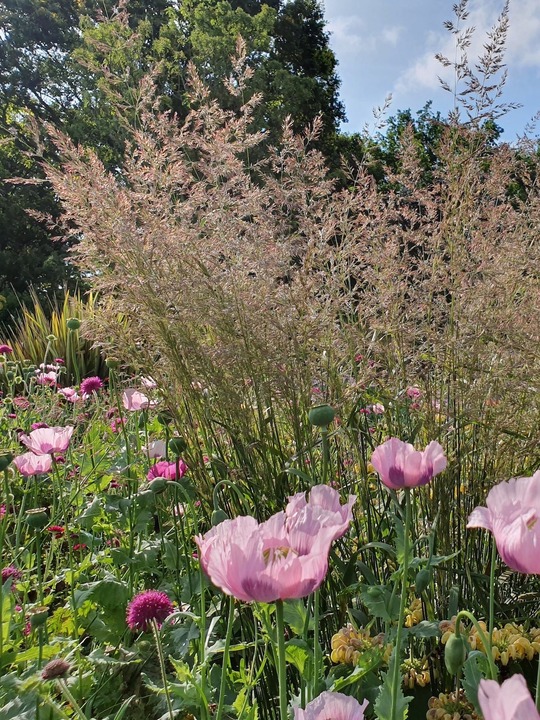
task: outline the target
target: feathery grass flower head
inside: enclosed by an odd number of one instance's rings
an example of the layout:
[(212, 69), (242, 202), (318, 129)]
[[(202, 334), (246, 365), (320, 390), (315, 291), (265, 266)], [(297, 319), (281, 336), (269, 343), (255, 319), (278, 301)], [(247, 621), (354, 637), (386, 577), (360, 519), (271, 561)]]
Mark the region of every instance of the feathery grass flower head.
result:
[(101, 378), (97, 376), (92, 376), (84, 379), (80, 384), (80, 393), (83, 397), (86, 396), (90, 396), (94, 393), (96, 393), (103, 388), (103, 382)]
[(135, 595), (128, 605), (126, 615), (126, 620), (129, 627), (132, 631), (144, 631), (148, 630), (151, 620), (155, 620), (159, 626), (174, 610), (173, 604), (167, 594), (161, 591), (153, 590), (147, 590)]
[(153, 465), (149, 470), (147, 474), (147, 480), (152, 481), (158, 478), (163, 478), (167, 480), (174, 480), (182, 478), (188, 470), (188, 468), (184, 461), (180, 459), (178, 462), (178, 473), (177, 470), (177, 463), (175, 462), (161, 461)]
[(478, 701), (485, 720), (540, 720), (540, 717), (523, 676), (516, 674), (507, 679), (500, 686), (495, 680), (480, 680), (478, 692)]
[(268, 520), (260, 524), (252, 516), (243, 516), (221, 522), (204, 535), (196, 537), (202, 567), (213, 583), (226, 593), (246, 602), (270, 602), (304, 597), (320, 587), (327, 573), (329, 552), (332, 541), (344, 533), (342, 517), (337, 522), (334, 513), (329, 516), (313, 503), (303, 501), (295, 495), (292, 500), (301, 503), (300, 509), (277, 513)]
[(540, 574), (540, 469), (531, 477), (512, 478), (495, 486), (489, 491), (486, 501), (487, 507), (478, 507), (473, 510), (467, 524), (468, 528), (485, 528), (493, 534), (500, 556), (509, 568), (518, 572), (530, 574)]
[(368, 704), (367, 699), (361, 704), (354, 698), (340, 693), (325, 691), (309, 703), (304, 710), (300, 708), (295, 708), (294, 713), (294, 720), (364, 720), (364, 712)]
[(438, 442), (432, 441), (424, 451), (417, 451), (411, 444), (404, 442), (397, 438), (391, 438), (374, 450), (371, 458), (371, 462), (374, 468), (379, 474), (382, 482), (391, 489), (396, 490), (421, 486), (427, 484), (433, 477), (441, 472), (446, 468), (447, 462), (443, 449)]
[(33, 430), (29, 435), (21, 434), (18, 439), (30, 450), (37, 455), (44, 455), (59, 452), (64, 453), (67, 449), (74, 429), (71, 425), (64, 427), (50, 427)]
[(46, 473), (50, 471), (52, 467), (52, 456), (48, 454), (38, 455), (32, 452), (28, 452), (14, 458), (13, 463), (21, 474), (26, 477), (38, 474)]

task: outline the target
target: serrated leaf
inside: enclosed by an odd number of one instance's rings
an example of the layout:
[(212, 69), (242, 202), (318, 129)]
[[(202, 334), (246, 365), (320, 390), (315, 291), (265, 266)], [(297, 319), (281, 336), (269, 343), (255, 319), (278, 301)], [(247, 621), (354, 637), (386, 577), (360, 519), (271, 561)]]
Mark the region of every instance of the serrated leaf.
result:
[(374, 705), (375, 714), (378, 720), (406, 720), (408, 713), (408, 704), (412, 701), (413, 697), (405, 697), (403, 693), (401, 681), (401, 671), (398, 675), (398, 687), (395, 691), (395, 710), (392, 714), (392, 707), (394, 696), (392, 681), (395, 670), (395, 666), (396, 662), (400, 662), (400, 654), (395, 646), (390, 660), (388, 672), (384, 676), (384, 680)]
[(418, 637), (423, 638), (438, 637), (441, 633), (440, 634), (439, 623), (436, 621), (423, 621), (409, 628), (409, 634)]
[(384, 585), (377, 585), (373, 586), (363, 585), (360, 594), (360, 598), (362, 602), (368, 609), (371, 615), (392, 622), (398, 619), (400, 607), (400, 599), (395, 595)]
[(301, 675), (308, 681), (312, 679), (313, 665), (313, 651), (309, 645), (303, 640), (295, 638), (287, 642), (285, 646), (286, 660), (297, 668)]
[[(299, 599), (295, 600), (288, 600), (284, 602), (284, 621), (293, 631), (297, 636), (303, 636), (307, 617), (307, 610), (302, 600)], [(311, 618), (310, 621), (309, 628), (311, 628), (313, 624)]]
[(489, 677), (490, 671), (489, 661), (484, 653), (477, 651), (471, 651), (463, 667), (463, 674), (462, 685), (468, 700), (472, 703), (479, 714), (481, 714), (481, 710), (478, 703), (478, 688), (480, 680)]

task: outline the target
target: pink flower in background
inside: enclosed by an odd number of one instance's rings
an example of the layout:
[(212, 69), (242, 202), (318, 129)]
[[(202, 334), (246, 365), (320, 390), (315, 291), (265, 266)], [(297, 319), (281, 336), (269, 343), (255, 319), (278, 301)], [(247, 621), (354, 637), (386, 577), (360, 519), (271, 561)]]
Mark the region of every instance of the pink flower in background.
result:
[(147, 389), (153, 389), (157, 388), (157, 382), (150, 376), (142, 376), (141, 379), (141, 384)]
[(20, 396), (17, 396), (12, 399), (12, 404), (20, 409), (27, 409), (30, 407), (30, 403), (28, 399)]
[(36, 422), (31, 424), (31, 429), (34, 430), (45, 428), (48, 428), (49, 426), (47, 423), (43, 422)]
[(332, 692), (324, 691), (316, 698), (308, 703), (305, 709), (295, 708), (294, 713), (294, 720), (364, 720), (364, 712), (368, 704), (366, 699), (361, 705), (355, 698), (336, 692)]
[(225, 593), (244, 601), (268, 602), (305, 597), (321, 585), (327, 573), (329, 549), (336, 533), (336, 527), (332, 525), (324, 526), (320, 510), (307, 503), (300, 511), (289, 515), (284, 512), (277, 513), (264, 523), (259, 524), (252, 516), (241, 516), (231, 520), (224, 520), (203, 536), (196, 537), (202, 567), (213, 583)]
[(10, 354), (14, 351), (13, 350), (9, 345), (5, 344), (0, 344), (0, 354), (4, 354), (5, 355)]
[(149, 470), (147, 474), (147, 479), (151, 481), (157, 478), (164, 478), (168, 480), (173, 480), (180, 479), (187, 472), (188, 468), (184, 461), (180, 460), (178, 464), (178, 476), (177, 471), (176, 462), (161, 461), (153, 465)]
[(32, 452), (28, 452), (20, 456), (14, 458), (13, 462), (14, 464), (22, 475), (27, 477), (33, 475), (45, 473), (49, 472), (52, 467), (52, 456), (48, 454), (37, 455)]
[(130, 602), (127, 607), (126, 620), (129, 627), (132, 631), (140, 630), (146, 631), (151, 621), (155, 620), (159, 626), (161, 625), (166, 618), (174, 612), (174, 607), (169, 597), (164, 592), (153, 590), (147, 590), (136, 595)]
[(53, 371), (46, 372), (35, 371), (37, 372), (36, 379), (37, 383), (41, 385), (48, 386), (53, 386), (57, 384), (57, 373)]
[(352, 509), (357, 497), (349, 494), (348, 500), (345, 504), (341, 504), (339, 492), (327, 485), (316, 485), (309, 491), (309, 500), (306, 501), (306, 493), (299, 493), (289, 498), (289, 502), (285, 510), (285, 514), (289, 518), (302, 511), (309, 505), (322, 527), (334, 529), (332, 541), (342, 537), (348, 529), (352, 516)]
[(371, 459), (371, 463), (380, 476), (383, 484), (392, 489), (410, 488), (425, 485), (435, 476), (446, 468), (447, 462), (443, 449), (438, 442), (432, 441), (423, 452), (417, 450), (410, 444), (404, 442), (397, 438), (391, 438), (374, 450)]
[(467, 524), (468, 529), (477, 527), (489, 530), (494, 536), (499, 553), (504, 562), (512, 569), (519, 572), (540, 575), (540, 469), (531, 477), (512, 478), (507, 482), (502, 482), (491, 489), (487, 496), (486, 503), (487, 507), (478, 507), (473, 510)]
[(65, 365), (65, 362), (63, 358), (55, 358), (54, 362), (58, 365)]
[(406, 389), (406, 394), (411, 400), (415, 400), (419, 399), (422, 395), (422, 393), (420, 389), (416, 386), (411, 386)]
[(134, 411), (143, 410), (155, 405), (155, 402), (149, 400), (148, 397), (141, 392), (135, 389), (127, 389), (123, 394), (122, 398), (125, 409), (129, 411)]
[(62, 395), (68, 402), (74, 403), (83, 399), (81, 397), (74, 388), (67, 387), (58, 389), (58, 394)]
[(371, 404), (370, 409), (373, 414), (379, 415), (384, 414), (385, 410), (385, 406), (381, 403), (376, 403), (372, 405)]
[(34, 453), (38, 455), (42, 455), (60, 452), (65, 452), (68, 448), (74, 427), (70, 426), (64, 427), (51, 427), (34, 430), (28, 435), (22, 434), (19, 436), (19, 440)]
[(485, 720), (540, 720), (540, 717), (523, 676), (516, 674), (507, 679), (500, 686), (496, 681), (483, 679), (480, 682), (478, 692), (478, 701)]
[(166, 457), (166, 443), (162, 440), (151, 441), (143, 450), (148, 457), (152, 459)]
[(84, 379), (80, 384), (80, 393), (83, 397), (86, 396), (90, 396), (94, 393), (96, 393), (103, 388), (103, 382), (100, 377), (96, 376), (92, 376)]
[(1, 580), (2, 584), (6, 582), (9, 578), (13, 578), (13, 583), (18, 580), (22, 578), (22, 571), (11, 565), (6, 567), (1, 570)]

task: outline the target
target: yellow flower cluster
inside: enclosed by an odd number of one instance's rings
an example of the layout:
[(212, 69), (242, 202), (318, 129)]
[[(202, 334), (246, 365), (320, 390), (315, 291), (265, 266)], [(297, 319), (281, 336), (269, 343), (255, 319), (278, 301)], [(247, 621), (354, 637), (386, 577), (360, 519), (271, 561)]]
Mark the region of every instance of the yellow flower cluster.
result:
[(405, 627), (410, 628), (416, 625), (423, 620), (423, 615), (422, 602), (420, 598), (415, 598), (408, 608), (406, 608), (405, 613), (405, 621), (404, 623)]
[(407, 659), (402, 663), (401, 668), (403, 683), (405, 688), (412, 689), (416, 686), (424, 687), (429, 684), (431, 679), (428, 665), (428, 661), (425, 657), (421, 659)]
[[(495, 627), (493, 631), (492, 648), (493, 660), (505, 666), (512, 660), (520, 661), (525, 659), (532, 660), (534, 656), (540, 654), (540, 628), (532, 628), (528, 631), (524, 630), (523, 625), (508, 623), (502, 628)], [(463, 632), (467, 638), (471, 650), (477, 650), (486, 653), (486, 649), (474, 626), (470, 628), (463, 628)], [(443, 621), (439, 626), (443, 634), (441, 640), (444, 645), (449, 637), (455, 630), (455, 617), (450, 621)], [(487, 628), (485, 622), (479, 622), (480, 627), (487, 635)]]
[(371, 636), (368, 630), (360, 629), (356, 630), (350, 623), (332, 637), (331, 644), (332, 651), (331, 656), (332, 662), (352, 665), (356, 665), (362, 653), (378, 648), (384, 651), (385, 661), (387, 654), (387, 648), (392, 646), (384, 647), (384, 635)]
[(438, 697), (431, 697), (428, 702), (428, 710), (426, 714), (426, 720), (479, 720), (479, 716), (476, 713), (472, 704), (468, 702), (462, 689), (457, 697), (455, 691), (448, 694), (441, 693)]

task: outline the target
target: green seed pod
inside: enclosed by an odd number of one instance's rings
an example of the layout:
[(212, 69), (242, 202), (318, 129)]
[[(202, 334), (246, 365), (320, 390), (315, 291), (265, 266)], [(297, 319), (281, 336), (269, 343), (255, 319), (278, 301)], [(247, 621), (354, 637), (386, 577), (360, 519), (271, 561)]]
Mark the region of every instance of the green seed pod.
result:
[(460, 671), (464, 664), (467, 656), (467, 644), (464, 636), (454, 634), (449, 637), (446, 643), (444, 656), (446, 668), (451, 675), (455, 675)]
[(178, 436), (170, 439), (168, 443), (168, 447), (172, 454), (176, 457), (180, 457), (187, 448), (187, 444), (184, 438)]
[(211, 522), (212, 528), (219, 524), (225, 520), (229, 519), (227, 515), (224, 510), (218, 507), (212, 513), (211, 518)]
[(111, 357), (107, 358), (106, 358), (105, 362), (106, 366), (110, 369), (117, 369), (119, 366), (119, 362), (116, 358)]
[(156, 478), (150, 482), (149, 488), (153, 494), (158, 494), (164, 492), (167, 486), (168, 481), (164, 478)]
[(312, 407), (308, 414), (308, 418), (311, 425), (318, 427), (326, 427), (332, 422), (335, 416), (335, 412), (331, 406), (325, 404)]
[(6, 452), (2, 452), (0, 455), (0, 472), (5, 471), (13, 460), (13, 455), (10, 453)]
[(75, 331), (79, 329), (81, 325), (81, 321), (77, 318), (73, 317), (67, 320), (67, 326), (69, 330)]
[(424, 592), (430, 584), (432, 575), (430, 568), (422, 568), (417, 574), (415, 580), (415, 590), (417, 595), (420, 596), (422, 592)]
[(27, 510), (26, 513), (26, 521), (29, 526), (34, 529), (37, 530), (43, 529), (45, 527), (49, 524), (49, 518), (45, 508), (35, 508), (37, 509)]

